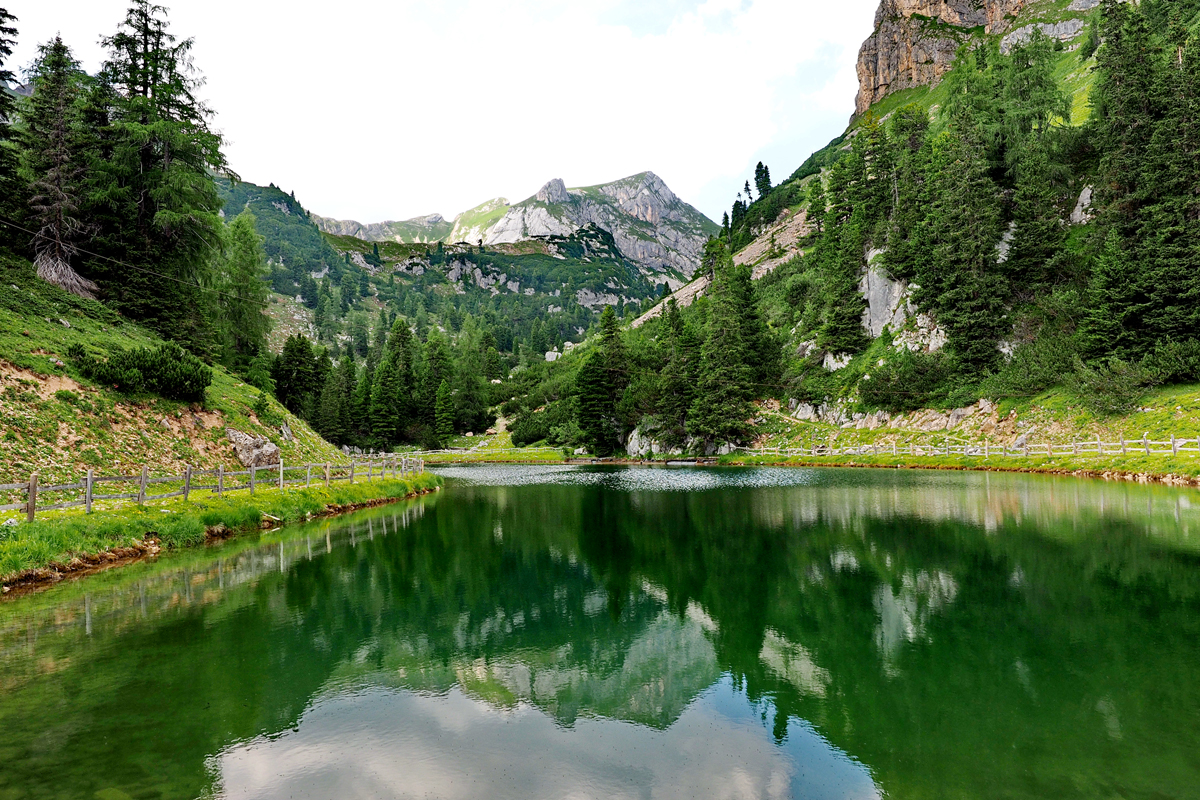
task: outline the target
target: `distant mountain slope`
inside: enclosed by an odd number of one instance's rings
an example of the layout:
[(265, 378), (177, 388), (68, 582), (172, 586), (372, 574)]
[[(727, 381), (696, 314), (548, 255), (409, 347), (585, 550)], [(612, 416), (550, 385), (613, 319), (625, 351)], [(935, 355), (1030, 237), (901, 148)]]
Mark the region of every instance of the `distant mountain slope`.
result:
[(437, 242), (496, 245), (544, 236), (566, 236), (591, 224), (610, 233), (622, 255), (637, 264), (651, 283), (679, 286), (697, 269), (704, 242), (720, 228), (693, 207), (677, 197), (655, 173), (644, 172), (614, 182), (569, 190), (561, 179), (550, 180), (536, 195), (512, 206), (503, 198), (496, 198), (458, 215), (452, 224), (437, 214), (406, 221), (367, 224), (312, 216), (322, 232), (372, 241), (394, 241), (400, 243)]
[[(215, 182), (224, 204), (223, 213), (228, 220), (247, 210), (254, 214), (258, 233), (264, 237), (264, 250), (269, 260), (274, 264), (287, 270), (291, 279), (298, 282), (305, 273), (321, 274), (340, 263), (339, 254), (330, 247), (310, 215), (292, 194), (287, 193), (272, 184), (266, 187), (247, 182), (233, 183), (222, 177)], [(291, 287), (279, 286), (281, 292)]]
[(641, 265), (651, 282), (677, 284), (678, 276), (690, 277), (699, 265), (704, 242), (720, 228), (694, 208), (677, 197), (658, 176), (651, 172), (645, 172), (610, 183), (569, 190), (560, 179), (551, 180), (535, 196), (513, 206), (490, 230), (485, 240), (487, 244), (512, 242), (532, 236), (564, 235), (590, 223), (610, 232), (622, 254)]
[(446, 220), (439, 214), (433, 214), (404, 221), (388, 221), (366, 225), (352, 220), (338, 220), (323, 217), (313, 214), (311, 218), (322, 232), (337, 235), (347, 235), (370, 241), (395, 241), (399, 243), (418, 243), (442, 241), (448, 237), (454, 224)]

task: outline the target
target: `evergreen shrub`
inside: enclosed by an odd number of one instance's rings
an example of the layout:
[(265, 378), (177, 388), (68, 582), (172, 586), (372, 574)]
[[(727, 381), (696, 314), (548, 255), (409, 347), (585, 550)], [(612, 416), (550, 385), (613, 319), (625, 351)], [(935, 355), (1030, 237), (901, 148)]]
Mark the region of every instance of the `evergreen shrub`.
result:
[(116, 351), (103, 360), (90, 355), (78, 344), (71, 346), (67, 354), (85, 376), (103, 385), (111, 387), (125, 394), (156, 394), (168, 399), (187, 402), (202, 401), (207, 387), (212, 383), (212, 369), (177, 344), (165, 343), (155, 348), (138, 348)]
[(1153, 382), (1153, 376), (1137, 364), (1114, 357), (1090, 365), (1075, 357), (1075, 373), (1068, 380), (1068, 386), (1083, 402), (1086, 407), (1098, 416), (1126, 413), (1137, 407), (1149, 384)]
[(981, 395), (995, 399), (1013, 396), (1033, 396), (1061, 382), (1073, 370), (1074, 347), (1070, 339), (1063, 337), (1045, 337), (1017, 347), (1011, 357), (997, 372), (990, 375), (984, 380), (980, 390)]
[(1200, 380), (1200, 341), (1194, 340), (1157, 342), (1154, 349), (1143, 358), (1141, 366), (1158, 383), (1191, 383)]
[(946, 360), (941, 355), (916, 353), (903, 350), (870, 373), (869, 377), (858, 383), (861, 400), (868, 405), (894, 412), (906, 412), (930, 406), (939, 394), (942, 386), (948, 376)]

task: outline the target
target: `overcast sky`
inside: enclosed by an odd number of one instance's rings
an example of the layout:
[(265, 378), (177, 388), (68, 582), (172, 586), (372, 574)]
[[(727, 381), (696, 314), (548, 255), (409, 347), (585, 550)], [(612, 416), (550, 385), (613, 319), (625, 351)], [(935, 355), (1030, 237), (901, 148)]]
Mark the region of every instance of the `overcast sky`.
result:
[[(761, 159), (778, 182), (843, 129), (854, 107), (856, 50), (870, 32), (877, 0), (441, 0), (437, 2), (330, 0), (164, 0), (176, 35), (195, 37), (195, 63), (208, 81), (203, 94), (215, 111), (231, 166), (246, 180), (291, 189), (307, 208), (322, 215), (371, 222), (439, 212), (449, 217), (495, 196), (524, 200), (551, 178), (560, 177), (570, 186), (591, 185), (652, 169), (677, 193), (716, 221)], [(126, 0), (0, 0), (18, 19), (17, 68), (29, 64), (36, 46), (59, 32), (91, 72), (103, 56), (97, 39), (114, 31), (126, 8)]]

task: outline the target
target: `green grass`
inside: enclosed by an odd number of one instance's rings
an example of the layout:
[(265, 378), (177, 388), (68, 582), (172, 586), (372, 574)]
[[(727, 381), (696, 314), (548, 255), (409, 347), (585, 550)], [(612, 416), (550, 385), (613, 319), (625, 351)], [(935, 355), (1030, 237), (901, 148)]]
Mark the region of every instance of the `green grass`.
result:
[(523, 448), (513, 448), (510, 431), (502, 431), (495, 435), (483, 437), (456, 437), (448, 444), (455, 448), (473, 448), (468, 452), (437, 454), (424, 456), (427, 464), (450, 463), (562, 463), (564, 456), (560, 450), (543, 445), (533, 445)]
[[(890, 449), (891, 444), (936, 447), (990, 442), (993, 447), (1014, 442), (1019, 435), (1026, 434), (1031, 445), (1049, 444), (1064, 451), (1049, 458), (1043, 451), (1029, 456), (938, 456), (932, 457), (847, 455), (791, 458), (791, 462), (928, 466), (1109, 472), (1200, 477), (1200, 454), (1184, 452), (1177, 455), (1139, 453), (1137, 443), (1144, 436), (1153, 441), (1169, 441), (1172, 435), (1184, 440), (1200, 438), (1200, 385), (1179, 385), (1147, 391), (1135, 412), (1116, 416), (1099, 416), (1090, 411), (1079, 397), (1061, 386), (1031, 398), (1007, 398), (998, 403), (996, 415), (973, 414), (952, 429), (928, 432), (917, 430), (911, 425), (878, 427), (874, 430), (841, 427), (829, 423), (794, 420), (786, 414), (760, 410), (761, 422), (757, 425), (755, 446), (784, 449), (825, 445), (840, 448), (855, 448), (874, 445)], [(1073, 442), (1095, 442), (1098, 438), (1107, 443), (1128, 440), (1127, 454), (1068, 454)], [(724, 463), (757, 463), (782, 461), (779, 456), (754, 457), (739, 453), (723, 458)], [(915, 415), (906, 415), (905, 422), (913, 423)], [(868, 411), (851, 407), (849, 411)]]
[(257, 530), (266, 514), (285, 522), (299, 521), (324, 512), (328, 507), (360, 504), (379, 499), (396, 499), (440, 486), (442, 480), (429, 472), (406, 479), (392, 479), (306, 488), (294, 487), (258, 489), (252, 497), (247, 490), (228, 492), (224, 498), (198, 498), (199, 492), (187, 503), (178, 498), (144, 507), (131, 506), (92, 514), (64, 513), (49, 515), (32, 523), (0, 528), (0, 579), (8, 580), (25, 571), (44, 568), (56, 563), (66, 563), (75, 557), (98, 553), (139, 540), (153, 532), (166, 547), (177, 548), (203, 543), (208, 528), (221, 524), (234, 531)]
[[(226, 426), (267, 437), (280, 447), (285, 463), (344, 462), (346, 457), (315, 434), (304, 423), (270, 400), (270, 419), (259, 419), (253, 410), (260, 391), (216, 365), (203, 404), (186, 404), (152, 396), (127, 397), (85, 379), (65, 356), (70, 345), (79, 344), (95, 356), (122, 348), (158, 346), (162, 340), (149, 330), (129, 322), (100, 303), (77, 298), (39, 280), (29, 262), (0, 253), (0, 483), (24, 482), (32, 471), (38, 472), (44, 483), (74, 482), (89, 466), (102, 474), (129, 474), (148, 462), (155, 474), (180, 474), (185, 463), (197, 468), (234, 467), (238, 464), (226, 437)], [(295, 437), (285, 440), (278, 426), (286, 420)]]
[[(464, 212), (454, 221), (454, 229), (461, 232), (476, 228), (483, 232), (489, 229), (507, 213), (509, 206), (504, 198), (496, 198)], [(490, 204), (496, 204), (490, 210), (486, 210)], [(453, 229), (449, 235), (453, 238)]]

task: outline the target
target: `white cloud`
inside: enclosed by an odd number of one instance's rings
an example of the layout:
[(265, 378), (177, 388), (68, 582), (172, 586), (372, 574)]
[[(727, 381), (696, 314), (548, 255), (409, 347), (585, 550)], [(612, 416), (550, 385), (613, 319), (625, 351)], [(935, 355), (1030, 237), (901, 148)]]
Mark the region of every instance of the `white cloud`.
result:
[[(717, 218), (760, 158), (769, 163), (777, 181), (842, 129), (853, 107), (855, 54), (870, 28), (876, 0), (704, 0), (666, 0), (649, 10), (644, 0), (602, 0), (592, 3), (474, 0), (427, 3), (369, 1), (257, 3), (234, 0), (168, 0), (175, 34), (196, 37), (196, 63), (209, 80), (205, 92), (227, 137), (230, 164), (247, 179), (295, 190), (299, 199), (318, 213), (367, 221), (404, 218), (435, 211), (450, 215), (498, 194), (521, 200), (553, 176), (584, 186), (652, 168), (683, 197)], [(10, 0), (9, 10), (20, 18), (17, 64), (28, 63), (35, 43), (61, 33), (91, 70), (100, 63), (99, 36), (111, 33), (124, 11), (124, 0)]]

